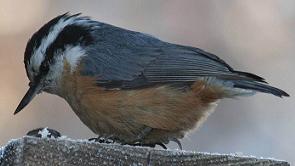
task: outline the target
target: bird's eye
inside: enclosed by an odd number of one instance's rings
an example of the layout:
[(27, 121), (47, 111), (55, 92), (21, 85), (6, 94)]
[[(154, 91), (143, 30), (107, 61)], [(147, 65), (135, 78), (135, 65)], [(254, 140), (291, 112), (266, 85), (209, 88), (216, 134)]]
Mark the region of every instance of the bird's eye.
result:
[(44, 71), (48, 68), (44, 65), (41, 65), (40, 68), (41, 71)]
[(34, 84), (32, 82), (29, 82), (29, 87), (30, 87)]
[(51, 80), (45, 80), (45, 84), (47, 85), (51, 83), (53, 81)]

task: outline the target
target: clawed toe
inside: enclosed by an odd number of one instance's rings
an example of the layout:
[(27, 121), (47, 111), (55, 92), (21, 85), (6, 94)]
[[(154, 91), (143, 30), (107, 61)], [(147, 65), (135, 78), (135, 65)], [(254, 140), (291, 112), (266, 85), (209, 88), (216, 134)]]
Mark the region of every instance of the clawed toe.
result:
[(158, 145), (162, 147), (163, 149), (167, 149), (166, 145), (162, 143), (156, 143), (156, 145)]
[[(149, 147), (153, 148), (157, 145), (161, 146), (163, 149), (167, 149), (166, 145), (163, 143), (155, 143), (147, 144), (139, 143), (136, 143), (132, 144), (128, 144), (127, 145), (134, 146), (138, 146)], [(126, 145), (126, 144), (124, 144), (122, 145)]]
[(100, 137), (91, 138), (87, 140), (90, 141), (101, 143), (107, 143), (107, 144), (116, 142), (116, 141), (110, 138), (106, 138), (102, 137), (98, 136)]
[(175, 144), (176, 142), (180, 150), (182, 150), (182, 146), (181, 142), (177, 139), (176, 138), (172, 138), (171, 141), (175, 142)]

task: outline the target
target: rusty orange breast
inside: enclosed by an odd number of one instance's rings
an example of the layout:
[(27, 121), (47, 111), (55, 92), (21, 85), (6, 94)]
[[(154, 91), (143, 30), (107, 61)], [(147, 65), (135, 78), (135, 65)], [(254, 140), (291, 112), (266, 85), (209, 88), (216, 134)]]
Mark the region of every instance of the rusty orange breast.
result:
[(81, 76), (78, 71), (71, 72), (65, 64), (65, 69), (63, 79), (61, 82), (62, 87), (61, 96), (66, 99), (80, 119), (94, 132), (101, 135), (116, 135), (126, 140), (139, 134), (144, 127), (150, 127), (154, 129), (159, 129), (174, 132), (181, 132), (189, 130), (200, 124), (209, 115), (208, 112), (215, 101), (222, 97), (222, 89), (211, 86), (207, 86), (205, 82), (200, 81), (193, 84), (189, 91), (181, 91), (165, 85), (133, 90), (106, 90), (96, 85), (96, 79), (91, 77)]

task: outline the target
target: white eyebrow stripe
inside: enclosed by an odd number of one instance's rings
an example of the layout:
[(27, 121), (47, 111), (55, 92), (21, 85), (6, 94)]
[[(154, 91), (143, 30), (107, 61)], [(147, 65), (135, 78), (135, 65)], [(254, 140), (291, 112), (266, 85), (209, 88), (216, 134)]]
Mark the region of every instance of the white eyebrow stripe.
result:
[(45, 57), (46, 49), (52, 44), (59, 34), (64, 28), (65, 27), (74, 23), (75, 23), (75, 19), (77, 19), (76, 17), (73, 17), (69, 18), (61, 18), (50, 30), (47, 36), (46, 36), (42, 39), (39, 47), (38, 48), (34, 48), (33, 53), (30, 59), (30, 67), (35, 69), (38, 72), (41, 64)]

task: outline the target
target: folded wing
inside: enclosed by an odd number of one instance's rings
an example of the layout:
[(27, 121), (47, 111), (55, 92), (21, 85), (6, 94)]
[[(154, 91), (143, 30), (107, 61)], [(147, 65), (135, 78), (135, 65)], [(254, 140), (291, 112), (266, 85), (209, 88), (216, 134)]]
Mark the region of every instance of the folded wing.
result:
[(233, 82), (233, 84), (237, 83), (236, 88), (247, 89), (269, 93), (272, 93), (278, 96), (287, 95), (283, 91), (267, 85), (263, 78), (253, 74), (234, 70), (221, 59), (214, 55), (197, 48), (172, 44), (160, 40), (148, 35), (115, 27), (104, 23), (98, 30), (94, 32), (98, 39), (94, 44), (88, 47), (87, 55), (82, 59), (83, 67), (82, 74), (94, 76), (97, 78), (97, 85), (108, 89), (113, 88), (128, 89), (139, 88), (159, 84), (167, 84), (183, 82), (193, 82), (204, 77), (213, 77), (220, 80)]

